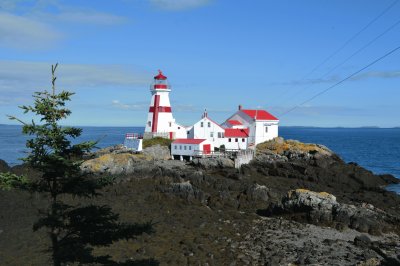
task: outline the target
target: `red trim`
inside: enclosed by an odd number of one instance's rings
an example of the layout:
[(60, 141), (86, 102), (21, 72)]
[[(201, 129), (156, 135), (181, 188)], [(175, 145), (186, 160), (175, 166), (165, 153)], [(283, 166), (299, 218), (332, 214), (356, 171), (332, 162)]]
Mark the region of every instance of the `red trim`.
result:
[(259, 120), (280, 120), (274, 116), (266, 111), (264, 110), (245, 110), (241, 109), (243, 110), (239, 110), (248, 116), (254, 119)]
[(155, 95), (154, 102), (154, 106), (153, 119), (152, 128), (152, 132), (157, 132), (158, 122), (159, 106), (160, 99), (160, 95)]
[(171, 144), (199, 144), (205, 141), (207, 139), (177, 139)]
[[(171, 113), (172, 111), (171, 107), (163, 106), (159, 106), (158, 108), (158, 112)], [(149, 108), (149, 112), (154, 112), (155, 108), (154, 106), (153, 106)]]
[(225, 131), (225, 137), (236, 137), (245, 138), (249, 137), (249, 130), (248, 128), (244, 129), (238, 129), (226, 128)]
[(161, 70), (157, 70), (159, 71), (159, 74), (158, 75), (154, 77), (154, 79), (159, 80), (166, 80), (167, 78), (167, 77), (163, 75)]
[(154, 85), (154, 88), (157, 89), (166, 89), (169, 87), (167, 85), (163, 84), (158, 84)]
[(211, 145), (209, 144), (204, 144), (203, 147), (203, 154), (210, 154), (211, 152)]
[(242, 123), (240, 121), (236, 120), (228, 120), (227, 122), (232, 125), (234, 126), (237, 125), (242, 125)]

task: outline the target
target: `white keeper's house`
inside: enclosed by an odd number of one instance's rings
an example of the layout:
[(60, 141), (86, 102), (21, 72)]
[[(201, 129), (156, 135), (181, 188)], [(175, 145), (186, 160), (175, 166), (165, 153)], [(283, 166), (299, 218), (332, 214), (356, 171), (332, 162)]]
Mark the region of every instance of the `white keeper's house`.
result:
[(257, 144), (270, 140), (278, 136), (279, 119), (274, 116), (265, 110), (261, 110), (245, 109), (239, 106), (238, 110), (225, 121), (220, 124), (211, 119), (206, 110), (203, 114), (200, 120), (191, 126), (184, 126), (176, 122), (173, 116), (169, 96), (171, 89), (166, 78), (160, 70), (158, 75), (154, 77), (154, 81), (150, 89), (152, 96), (147, 120), (145, 129), (144, 138), (160, 137), (169, 138), (173, 140), (171, 148), (171, 155), (175, 158), (183, 159), (185, 157), (189, 159), (199, 155), (206, 155), (223, 150), (229, 150), (233, 151), (240, 150), (254, 149)]

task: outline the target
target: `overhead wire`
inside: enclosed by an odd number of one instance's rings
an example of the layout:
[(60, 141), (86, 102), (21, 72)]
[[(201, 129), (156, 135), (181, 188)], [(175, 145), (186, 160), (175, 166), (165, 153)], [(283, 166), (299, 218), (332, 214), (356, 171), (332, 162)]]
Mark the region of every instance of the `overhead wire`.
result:
[(322, 95), (328, 91), (336, 87), (346, 81), (350, 79), (363, 71), (368, 68), (382, 60), (395, 52), (400, 49), (400, 45), (385, 54), (382, 56), (376, 59), (370, 63), (355, 72), (343, 79), (324, 90), (316, 94), (310, 98), (306, 100), (292, 108), (280, 115), (281, 117), (289, 113), (303, 105), (309, 102)]
[[(327, 57), (320, 63), (316, 66), (309, 72), (300, 79), (300, 82), (304, 80), (332, 58), (346, 47), (350, 43), (355, 39), (363, 32), (367, 29), (379, 19), (395, 6), (400, 0), (395, 0), (377, 16), (368, 23), (360, 30), (351, 37), (341, 46)], [(287, 89), (286, 91), (281, 94), (281, 97), (287, 94), (290, 90), (291, 89)], [(355, 55), (355, 54), (350, 57), (350, 58), (346, 59), (346, 62)], [(335, 66), (335, 68), (333, 69), (335, 69), (339, 66)], [(309, 87), (305, 88), (302, 89), (308, 89)], [(356, 54), (360, 52), (359, 50)], [(367, 47), (363, 48), (364, 49)]]
[[(352, 58), (367, 48), (375, 42), (394, 28), (400, 24), (400, 20), (398, 20), (384, 31), (373, 39), (372, 40), (349, 56), (344, 60), (335, 66), (327, 72), (322, 76), (317, 79), (318, 80), (322, 80), (335, 70), (342, 66)], [(293, 98), (297, 97), (301, 92), (308, 89), (314, 85), (315, 84), (311, 84), (311, 85), (304, 87), (294, 95), (293, 94)]]

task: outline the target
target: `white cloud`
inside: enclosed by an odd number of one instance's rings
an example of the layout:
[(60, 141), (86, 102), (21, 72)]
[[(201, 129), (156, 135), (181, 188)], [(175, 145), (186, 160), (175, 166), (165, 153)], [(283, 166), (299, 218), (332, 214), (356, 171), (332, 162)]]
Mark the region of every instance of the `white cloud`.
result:
[[(151, 74), (131, 66), (113, 65), (95, 65), (73, 64), (60, 64), (57, 70), (57, 74), (58, 78), (57, 82), (59, 89), (66, 89), (74, 91), (78, 89), (114, 87), (112, 88), (123, 87), (146, 87), (151, 81)], [(33, 91), (49, 89), (51, 70), (51, 63), (43, 62), (13, 61), (0, 61), (0, 93), (3, 99), (14, 102), (21, 97), (29, 97)]]
[(210, 3), (212, 1), (210, 0), (150, 0), (151, 3), (158, 8), (168, 10), (176, 11), (190, 9), (201, 7), (206, 5)]
[(29, 49), (42, 49), (50, 47), (57, 41), (61, 38), (61, 34), (49, 26), (45, 24), (29, 18), (10, 14), (2, 12), (0, 12), (0, 46), (7, 47)]
[(116, 108), (124, 110), (137, 111), (142, 111), (146, 109), (149, 105), (149, 103), (145, 103), (139, 102), (140, 103), (130, 104), (122, 103), (118, 100), (113, 100), (112, 102), (112, 106)]
[(360, 80), (371, 78), (381, 78), (385, 79), (394, 78), (400, 78), (400, 71), (369, 71), (371, 72), (362, 73), (353, 77), (351, 80), (355, 81)]

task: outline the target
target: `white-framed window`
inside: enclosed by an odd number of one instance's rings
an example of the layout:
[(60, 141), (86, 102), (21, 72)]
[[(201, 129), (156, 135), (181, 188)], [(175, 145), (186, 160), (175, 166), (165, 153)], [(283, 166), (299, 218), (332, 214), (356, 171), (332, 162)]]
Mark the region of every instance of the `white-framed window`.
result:
[(245, 142), (245, 138), (242, 138), (242, 142)]
[(187, 131), (187, 135), (191, 134), (190, 133), (190, 131)]
[(182, 145), (180, 145), (180, 150), (182, 150)]
[(230, 139), (229, 137), (228, 142), (232, 142), (231, 137)]
[(201, 127), (204, 127), (204, 123), (202, 121), (201, 123)]
[(238, 142), (238, 138), (235, 138), (235, 142)]
[(185, 144), (184, 149), (185, 151), (187, 148)]
[(268, 133), (268, 126), (266, 126), (265, 129), (265, 133)]
[(178, 149), (176, 144), (174, 147), (175, 151), (176, 150)]
[(222, 132), (218, 132), (218, 138), (224, 138), (224, 133)]
[(189, 146), (189, 150), (192, 150), (192, 146)]
[(151, 127), (151, 121), (148, 121), (148, 127)]
[(210, 129), (211, 125), (211, 122), (208, 122), (208, 126)]
[(213, 138), (214, 136), (214, 132), (210, 132), (210, 137)]
[(169, 122), (169, 127), (172, 127), (172, 122)]

